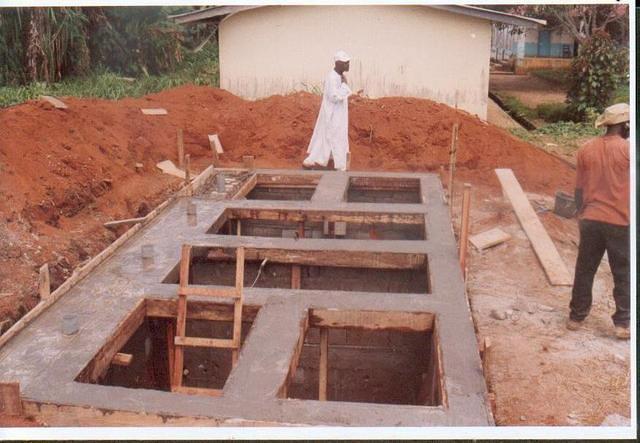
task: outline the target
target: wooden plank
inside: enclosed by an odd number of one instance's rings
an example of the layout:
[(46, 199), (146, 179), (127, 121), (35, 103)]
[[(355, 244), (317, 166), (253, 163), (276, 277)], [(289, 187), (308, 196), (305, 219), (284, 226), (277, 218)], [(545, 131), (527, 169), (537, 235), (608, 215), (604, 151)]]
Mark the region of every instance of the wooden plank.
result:
[(257, 178), (255, 174), (253, 174), (245, 181), (231, 199), (238, 199), (243, 198), (256, 186)]
[(458, 123), (454, 123), (452, 128), (451, 143), (450, 151), (449, 170), (449, 179), (447, 189), (449, 200), (450, 210), (453, 206), (454, 177), (456, 165), (457, 148), (458, 136)]
[[(188, 304), (187, 315), (187, 319), (195, 319), (219, 321), (233, 321), (233, 304), (223, 304), (215, 300), (190, 299)], [(147, 298), (146, 306), (147, 310), (147, 316), (176, 319), (178, 299), (165, 299)], [(261, 306), (243, 304), (243, 311), (242, 315), (243, 321), (253, 322)], [(175, 331), (171, 336), (171, 343), (175, 335)]]
[[(188, 245), (183, 245), (181, 251), (180, 272), (179, 277), (180, 291), (178, 297), (178, 308), (176, 324), (176, 338), (186, 336), (186, 331), (187, 298), (183, 291), (189, 283), (189, 273), (192, 247)], [(171, 381), (172, 390), (182, 385), (182, 380), (184, 365), (184, 349), (181, 347), (175, 347), (174, 354), (174, 362), (173, 377)]]
[(495, 171), (501, 184), (503, 191), (509, 200), (523, 229), (527, 235), (538, 258), (545, 272), (550, 283), (554, 285), (571, 286), (573, 282), (571, 276), (550, 237), (533, 209), (511, 169), (496, 169)]
[(190, 154), (187, 154), (185, 157), (185, 185), (187, 185), (189, 184), (191, 180), (190, 173)]
[(318, 327), (357, 328), (371, 330), (391, 329), (402, 331), (428, 331), (432, 330), (434, 321), (434, 314), (422, 312), (375, 311), (330, 310), (316, 309), (312, 309), (309, 316), (311, 325)]
[(194, 387), (180, 386), (176, 386), (171, 388), (172, 392), (173, 392), (191, 395), (199, 395), (216, 397), (220, 397), (223, 395), (223, 391), (219, 389), (200, 388)]
[(463, 276), (463, 278), (466, 278), (466, 258), (468, 243), (468, 237), (470, 218), (470, 199), (471, 185), (467, 183), (464, 184), (462, 209), (461, 226), (460, 234), (459, 259), (460, 264)]
[(78, 381), (90, 383), (97, 383), (106, 373), (115, 356), (142, 324), (145, 318), (146, 311), (144, 300), (140, 300), (133, 310), (113, 328), (113, 333), (96, 355), (83, 370), (78, 377)]
[(176, 336), (174, 342), (175, 346), (197, 347), (220, 348), (237, 348), (233, 340), (234, 339), (220, 339), (212, 338), (190, 337), (184, 337)]
[(210, 144), (210, 146), (216, 158), (218, 157), (216, 156), (223, 154), (223, 148), (219, 139), (219, 136), (216, 134), (209, 134), (208, 137)]
[(186, 175), (185, 171), (179, 169), (175, 166), (171, 160), (164, 160), (164, 161), (157, 163), (156, 166), (158, 168), (164, 173), (180, 178), (185, 179)]
[(140, 223), (144, 221), (146, 217), (137, 217), (139, 218), (134, 218), (117, 220), (104, 223), (103, 225), (104, 227), (109, 229), (119, 227), (119, 226), (135, 224)]
[(327, 401), (327, 386), (328, 364), (328, 328), (320, 328), (320, 347), (319, 374), (319, 397), (318, 397), (320, 401)]
[(474, 246), (474, 247), (480, 251), (486, 249), (504, 242), (510, 239), (511, 235), (505, 232), (498, 228), (494, 228), (470, 237), (469, 240)]
[[(246, 260), (262, 262), (266, 258), (272, 263), (281, 263), (305, 265), (383, 269), (418, 269), (424, 266), (426, 259), (425, 254), (409, 253), (354, 251), (330, 250), (302, 250), (280, 249), (260, 249), (246, 248), (245, 255)], [(209, 255), (208, 260), (229, 260), (226, 256), (217, 257)]]
[(143, 426), (166, 427), (187, 427), (200, 426), (217, 427), (225, 424), (231, 426), (280, 426), (284, 424), (271, 421), (247, 420), (240, 418), (228, 418), (228, 419), (192, 416), (178, 416), (136, 411), (126, 411), (114, 409), (100, 408), (83, 405), (81, 406), (54, 404), (32, 401), (24, 398), (23, 403), (26, 416), (33, 416), (36, 420), (49, 426), (66, 427), (76, 427), (80, 426), (93, 427), (101, 426), (118, 427), (139, 427)]
[(132, 363), (133, 355), (124, 353), (116, 353), (111, 363), (114, 365), (123, 366), (128, 366)]
[(349, 186), (355, 188), (371, 190), (386, 190), (391, 191), (412, 190), (419, 191), (420, 187), (420, 178), (389, 177), (363, 176), (351, 176), (349, 179)]
[(153, 116), (160, 115), (167, 115), (168, 113), (166, 109), (162, 108), (141, 108), (141, 112), (145, 115), (155, 115)]
[[(176, 308), (171, 317), (172, 317), (168, 322), (166, 333), (167, 343), (167, 359), (168, 367), (167, 365), (170, 386), (173, 384), (174, 376), (175, 354), (176, 323), (177, 309), (177, 305)], [(149, 303), (146, 303), (147, 309), (147, 315), (152, 316), (149, 310)]]
[(40, 98), (48, 102), (52, 105), (57, 109), (67, 109), (68, 107), (65, 103), (60, 100), (59, 99), (52, 96), (44, 95), (43, 94)]
[(235, 289), (215, 288), (207, 287), (203, 285), (190, 285), (188, 286), (180, 286), (178, 292), (179, 295), (192, 296), (196, 295), (199, 296), (217, 297), (228, 298), (238, 298), (237, 293)]
[(234, 305), (233, 341), (235, 346), (235, 348), (232, 353), (232, 363), (235, 367), (237, 363), (241, 341), (242, 315), (243, 299), (245, 254), (245, 247), (240, 247), (236, 249), (236, 290), (239, 298), (236, 301)]
[(23, 407), (21, 399), (19, 382), (0, 382), (0, 415), (13, 416), (18, 416), (23, 415)]
[(343, 222), (357, 224), (401, 224), (418, 225), (422, 226), (424, 223), (424, 214), (420, 213), (400, 213), (394, 212), (380, 213), (349, 211), (301, 210), (271, 209), (237, 208), (232, 207), (227, 209), (230, 217), (234, 218), (251, 219), (274, 221), (283, 221), (298, 222), (302, 221), (322, 223), (325, 222)]
[(184, 147), (183, 130), (184, 129), (181, 128), (177, 129), (177, 141), (178, 159), (178, 163), (180, 168), (184, 168)]
[(39, 294), (41, 300), (46, 300), (50, 298), (51, 294), (50, 274), (48, 264), (46, 263), (40, 267), (39, 272)]
[(308, 187), (312, 188), (318, 185), (318, 184), (321, 179), (322, 175), (301, 174), (295, 175), (271, 174), (257, 173), (257, 184), (260, 185), (276, 186), (297, 187)]

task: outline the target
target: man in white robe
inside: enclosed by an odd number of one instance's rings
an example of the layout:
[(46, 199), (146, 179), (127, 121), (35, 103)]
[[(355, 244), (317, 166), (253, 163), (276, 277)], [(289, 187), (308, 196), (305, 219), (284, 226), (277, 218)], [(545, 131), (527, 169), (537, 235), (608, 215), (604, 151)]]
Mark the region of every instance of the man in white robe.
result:
[(325, 79), (322, 102), (312, 137), (307, 150), (308, 156), (302, 163), (305, 168), (316, 166), (326, 167), (330, 158), (333, 157), (334, 166), (336, 170), (345, 171), (347, 164), (347, 155), (349, 151), (348, 134), (348, 98), (352, 92), (349, 87), (344, 73), (349, 70), (349, 55), (343, 51), (338, 51), (334, 57), (335, 66)]

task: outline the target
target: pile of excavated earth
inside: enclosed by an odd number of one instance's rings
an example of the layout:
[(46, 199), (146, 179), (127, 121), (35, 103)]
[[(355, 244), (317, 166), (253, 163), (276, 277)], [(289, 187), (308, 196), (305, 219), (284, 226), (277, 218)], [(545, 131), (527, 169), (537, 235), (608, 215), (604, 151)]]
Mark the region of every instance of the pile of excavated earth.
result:
[[(5, 265), (0, 268), (2, 318), (9, 319), (2, 327), (6, 328), (37, 301), (36, 291), (37, 269), (46, 261), (51, 267), (53, 289), (61, 284), (77, 265), (93, 256), (116, 238), (119, 233), (106, 230), (102, 223), (114, 219), (142, 216), (163, 200), (181, 184), (179, 179), (164, 174), (154, 166), (164, 159), (177, 160), (177, 129), (184, 130), (185, 152), (191, 155), (194, 170), (202, 169), (212, 158), (207, 134), (218, 134), (224, 148), (221, 164), (228, 166), (238, 165), (244, 155), (254, 155), (256, 167), (299, 168), (312, 132), (321, 98), (307, 92), (248, 102), (223, 90), (205, 87), (185, 86), (137, 99), (107, 100), (63, 98), (69, 108), (61, 110), (44, 101), (32, 101), (0, 110), (0, 259)], [(550, 194), (570, 187), (574, 172), (565, 163), (546, 153), (475, 117), (429, 100), (410, 98), (369, 99), (355, 96), (350, 102), (350, 122), (349, 135), (353, 170), (418, 171), (437, 171), (448, 164), (452, 125), (460, 124), (457, 163), (459, 177), (473, 183), (499, 187), (493, 168), (511, 167), (526, 191)], [(140, 108), (165, 108), (168, 115), (143, 115)]]
[[(240, 166), (244, 155), (254, 155), (256, 168), (301, 168), (320, 104), (320, 96), (302, 92), (249, 102), (217, 88), (184, 86), (141, 98), (112, 101), (63, 97), (68, 109), (56, 109), (46, 101), (32, 101), (0, 110), (0, 264), (0, 333), (8, 328), (38, 302), (38, 268), (48, 262), (51, 273), (52, 291), (71, 275), (74, 269), (101, 251), (127, 229), (108, 230), (103, 225), (106, 221), (143, 216), (182, 186), (182, 179), (162, 173), (155, 164), (167, 159), (177, 163), (177, 130), (183, 129), (185, 152), (191, 155), (193, 174), (203, 170), (213, 159), (207, 134), (218, 134), (224, 149), (221, 166)], [(459, 123), (456, 182), (459, 188), (464, 180), (475, 186), (476, 225), (490, 227), (499, 222), (517, 223), (512, 216), (499, 211), (485, 214), (477, 208), (501, 192), (494, 168), (511, 168), (525, 191), (549, 200), (557, 190), (571, 191), (576, 173), (569, 164), (473, 116), (429, 100), (397, 97), (377, 99), (353, 97), (349, 103), (351, 163), (352, 170), (391, 171), (431, 171), (442, 174), (444, 185), (449, 161), (452, 126)], [(548, 212), (539, 215), (554, 239), (576, 237), (574, 220), (557, 220)], [(499, 424), (518, 422), (522, 413), (505, 394), (498, 400)], [(544, 281), (544, 275), (529, 250), (525, 266), (535, 270), (531, 278)], [(165, 108), (167, 115), (144, 115), (140, 108)], [(553, 419), (535, 418), (534, 422), (563, 424), (560, 411)], [(479, 322), (480, 332), (496, 330), (493, 326)], [(485, 309), (478, 297), (474, 315)], [(622, 397), (614, 409), (624, 414)], [(566, 244), (568, 254), (574, 254), (575, 244)], [(471, 256), (471, 263), (476, 267), (479, 257)], [(523, 390), (522, 398), (532, 394)]]

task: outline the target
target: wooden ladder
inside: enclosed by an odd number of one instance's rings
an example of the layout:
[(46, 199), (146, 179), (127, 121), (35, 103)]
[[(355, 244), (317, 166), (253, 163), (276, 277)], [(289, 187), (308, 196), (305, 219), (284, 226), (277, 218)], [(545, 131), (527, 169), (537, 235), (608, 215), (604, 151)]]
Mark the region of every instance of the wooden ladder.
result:
[[(205, 388), (187, 387), (182, 385), (182, 379), (184, 368), (184, 347), (194, 347), (223, 348), (232, 350), (232, 366), (236, 366), (241, 340), (244, 272), (244, 263), (245, 251), (243, 247), (237, 247), (236, 252), (236, 271), (235, 288), (224, 289), (189, 286), (190, 265), (192, 252), (192, 245), (183, 245), (181, 253), (179, 291), (176, 329), (174, 340), (173, 362), (170, 361), (171, 375), (171, 390), (175, 392), (215, 396), (222, 396), (222, 390)], [(187, 298), (190, 295), (195, 295), (228, 298), (234, 298), (233, 338), (229, 339), (190, 337), (186, 337)]]

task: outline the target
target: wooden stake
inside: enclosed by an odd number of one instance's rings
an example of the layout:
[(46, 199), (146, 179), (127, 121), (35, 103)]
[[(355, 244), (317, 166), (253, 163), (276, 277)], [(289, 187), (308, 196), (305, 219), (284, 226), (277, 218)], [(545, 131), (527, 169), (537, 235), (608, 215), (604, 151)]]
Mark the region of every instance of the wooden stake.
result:
[(50, 275), (49, 268), (47, 263), (43, 264), (39, 271), (39, 294), (41, 300), (46, 300), (50, 297), (51, 293), (50, 286)]
[[(291, 268), (291, 289), (301, 289), (301, 269), (300, 265), (293, 264)], [(298, 225), (297, 234), (300, 239), (304, 238), (305, 229), (304, 228), (304, 222), (299, 222)]]
[(242, 234), (241, 227), (241, 220), (239, 217), (236, 221), (236, 225), (237, 227), (236, 232), (237, 230), (237, 235), (239, 238)]
[(455, 123), (452, 128), (451, 145), (450, 151), (449, 172), (449, 180), (448, 189), (450, 209), (454, 208), (453, 207), (453, 194), (454, 178), (456, 162), (457, 147), (458, 137), (458, 123)]
[(318, 397), (320, 401), (327, 401), (327, 386), (328, 364), (328, 328), (320, 328), (320, 351), (319, 374), (319, 397)]
[(470, 200), (471, 185), (465, 182), (464, 186), (462, 208), (462, 213), (460, 235), (460, 241), (459, 260), (463, 275), (463, 277), (466, 277), (466, 257), (468, 240), (469, 224)]
[[(186, 296), (182, 290), (179, 290), (178, 305), (178, 313), (176, 325), (176, 337), (184, 337), (186, 334), (186, 321), (187, 301)], [(172, 390), (176, 387), (182, 386), (182, 379), (184, 364), (184, 350), (182, 346), (175, 347), (174, 358), (174, 365), (173, 376), (171, 384)], [(181, 288), (188, 286), (189, 282), (189, 273), (191, 254), (191, 246), (187, 245), (182, 246), (180, 269), (180, 278), (179, 283)]]
[(245, 250), (243, 246), (236, 249), (236, 292), (238, 297), (235, 301), (234, 306), (233, 340), (235, 348), (232, 352), (232, 364), (235, 368), (236, 363), (237, 365), (239, 351), (241, 344), (243, 296), (244, 278), (244, 270)]
[(170, 384), (173, 385), (174, 372), (175, 352), (176, 325), (175, 319), (169, 319), (166, 332), (167, 336), (167, 343), (168, 365), (168, 371)]
[(187, 186), (190, 182), (190, 154), (187, 154), (185, 157), (185, 183)]
[(178, 159), (179, 167), (182, 168), (184, 167), (185, 159), (184, 148), (183, 133), (183, 129), (179, 128), (177, 131), (177, 139)]
[(23, 410), (20, 393), (20, 387), (19, 382), (2, 382), (0, 385), (0, 415), (15, 416), (19, 416), (23, 414)]

